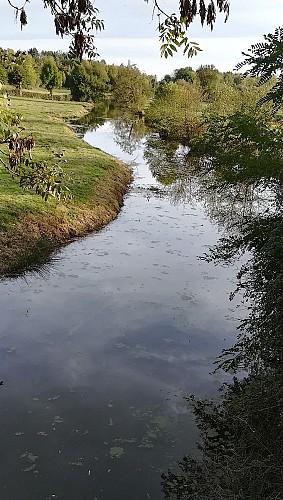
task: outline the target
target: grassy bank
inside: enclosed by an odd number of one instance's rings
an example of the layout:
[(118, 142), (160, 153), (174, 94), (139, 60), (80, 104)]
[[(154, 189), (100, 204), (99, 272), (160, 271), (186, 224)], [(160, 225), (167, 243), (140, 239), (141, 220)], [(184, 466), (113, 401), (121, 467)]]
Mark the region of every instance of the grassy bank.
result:
[(51, 198), (46, 202), (30, 191), (23, 191), (4, 169), (0, 167), (0, 276), (12, 274), (32, 260), (45, 249), (49, 249), (70, 239), (102, 227), (116, 216), (123, 201), (123, 197), (131, 177), (130, 168), (100, 150), (90, 146), (76, 136), (73, 130), (66, 124), (66, 120), (81, 116), (87, 112), (88, 107), (78, 103), (64, 102), (52, 102), (38, 99), (12, 98), (12, 110), (23, 116), (23, 125), (28, 133), (33, 132), (36, 143), (33, 159), (54, 159), (53, 151), (60, 153), (64, 149), (67, 162), (63, 164), (65, 171), (69, 177), (68, 186), (75, 198), (64, 205)]

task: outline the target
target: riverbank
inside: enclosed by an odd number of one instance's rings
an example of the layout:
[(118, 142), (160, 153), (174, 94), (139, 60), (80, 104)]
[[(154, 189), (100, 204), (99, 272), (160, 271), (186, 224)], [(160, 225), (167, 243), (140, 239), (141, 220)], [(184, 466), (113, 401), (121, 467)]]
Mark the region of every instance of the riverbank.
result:
[(36, 99), (12, 98), (12, 110), (24, 117), (22, 123), (26, 130), (26, 134), (33, 133), (36, 144), (33, 156), (36, 160), (54, 158), (54, 153), (61, 153), (64, 149), (64, 170), (68, 177), (67, 185), (75, 198), (64, 204), (51, 199), (46, 202), (30, 191), (23, 191), (3, 168), (0, 172), (0, 276), (13, 275), (21, 269), (29, 267), (29, 263), (39, 260), (46, 252), (76, 237), (101, 228), (116, 217), (123, 203), (123, 198), (131, 178), (131, 172), (128, 166), (98, 149), (91, 147), (78, 137), (66, 121), (82, 116), (90, 109), (89, 105), (67, 102), (53, 102)]

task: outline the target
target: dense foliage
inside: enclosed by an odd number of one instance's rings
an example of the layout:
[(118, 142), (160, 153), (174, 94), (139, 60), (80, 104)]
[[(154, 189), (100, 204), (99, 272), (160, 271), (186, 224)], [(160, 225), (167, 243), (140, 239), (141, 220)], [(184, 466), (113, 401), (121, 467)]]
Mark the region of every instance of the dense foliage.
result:
[(162, 138), (178, 139), (186, 142), (200, 134), (202, 129), (202, 123), (201, 112), (203, 104), (203, 93), (199, 86), (181, 80), (178, 82), (163, 83), (159, 85), (154, 97), (148, 108), (146, 109), (145, 116), (147, 122), (155, 130), (159, 133)]
[[(36, 48), (30, 48), (28, 52), (14, 51), (10, 49), (0, 49), (0, 82), (11, 84), (20, 96), (24, 89), (36, 90), (40, 87), (46, 88), (52, 98), (55, 90), (70, 91), (73, 100), (95, 102), (102, 98), (106, 98), (111, 92), (118, 105), (122, 108), (128, 107), (129, 111), (142, 113), (154, 91), (156, 81), (155, 77), (149, 76), (142, 72), (134, 65), (129, 62), (127, 65), (107, 65), (102, 59), (101, 61), (88, 59), (81, 62), (76, 58), (72, 58), (68, 54), (60, 52), (43, 51), (39, 53)], [(44, 92), (39, 96), (44, 98)]]
[(241, 69), (248, 64), (248, 69), (245, 74), (250, 76), (259, 77), (259, 86), (271, 80), (274, 75), (278, 76), (274, 84), (267, 94), (262, 97), (259, 103), (269, 102), (270, 100), (277, 109), (282, 105), (283, 93), (283, 28), (277, 28), (273, 34), (264, 35), (264, 41), (251, 46), (248, 53), (243, 53), (245, 59), (237, 65), (237, 69)]
[[(200, 433), (199, 456), (186, 455), (179, 461), (179, 470), (169, 470), (163, 477), (163, 490), (166, 498), (171, 500), (252, 499), (256, 498), (261, 500), (281, 498), (283, 489), (282, 472), (282, 445), (283, 431), (282, 418), (283, 396), (282, 361), (283, 346), (282, 339), (283, 315), (283, 269), (282, 264), (283, 242), (282, 184), (283, 176), (283, 141), (281, 112), (277, 105), (283, 100), (280, 79), (272, 81), (274, 67), (280, 68), (281, 52), (277, 58), (277, 49), (267, 53), (270, 48), (264, 45), (251, 48), (255, 57), (254, 64), (249, 73), (256, 77), (262, 75), (261, 80), (249, 78), (226, 93), (227, 105), (216, 89), (215, 102), (210, 98), (206, 106), (204, 134), (193, 141), (188, 161), (188, 169), (192, 179), (195, 175), (210, 188), (210, 193), (219, 203), (212, 216), (218, 219), (225, 228), (225, 235), (203, 258), (216, 264), (227, 265), (244, 255), (244, 262), (238, 271), (236, 288), (231, 294), (231, 300), (239, 292), (246, 307), (247, 315), (239, 324), (237, 338), (234, 345), (223, 351), (215, 367), (237, 374), (232, 381), (222, 387), (222, 394), (218, 401), (198, 400), (191, 396), (187, 401), (195, 416)], [(226, 203), (228, 199), (235, 209), (228, 211)], [(273, 101), (278, 112), (270, 106), (269, 101)], [(267, 67), (272, 58), (274, 65)], [(263, 72), (259, 69), (262, 62)]]
[(62, 77), (53, 57), (49, 56), (50, 57), (47, 57), (42, 66), (40, 74), (40, 78), (44, 86), (50, 93), (50, 94), (52, 98), (53, 90), (56, 88), (60, 87), (62, 83)]

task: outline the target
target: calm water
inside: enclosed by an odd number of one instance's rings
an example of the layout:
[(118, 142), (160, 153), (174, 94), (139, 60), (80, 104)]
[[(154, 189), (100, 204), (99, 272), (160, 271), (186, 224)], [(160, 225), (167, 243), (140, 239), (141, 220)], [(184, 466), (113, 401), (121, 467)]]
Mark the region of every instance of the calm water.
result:
[(203, 198), (196, 186), (182, 186), (180, 197), (180, 180), (163, 187), (154, 177), (144, 159), (145, 140), (138, 141), (124, 153), (119, 146), (117, 132), (113, 135), (114, 122), (106, 121), (100, 128), (86, 134), (86, 141), (133, 164), (134, 179), (119, 217), (103, 230), (71, 244), (60, 251), (41, 273), (29, 273), (25, 277), (1, 282), (0, 377), (4, 384), (0, 389), (1, 413), (1, 500), (32, 500), (57, 498), (67, 500), (123, 500), (162, 499), (159, 475), (186, 452), (195, 451), (196, 433), (191, 415), (184, 404), (183, 394), (214, 395), (222, 379), (222, 374), (210, 375), (215, 357), (233, 342), (240, 310), (228, 297), (234, 285), (235, 268), (217, 267), (198, 259), (218, 238), (223, 228), (217, 226), (209, 196)]

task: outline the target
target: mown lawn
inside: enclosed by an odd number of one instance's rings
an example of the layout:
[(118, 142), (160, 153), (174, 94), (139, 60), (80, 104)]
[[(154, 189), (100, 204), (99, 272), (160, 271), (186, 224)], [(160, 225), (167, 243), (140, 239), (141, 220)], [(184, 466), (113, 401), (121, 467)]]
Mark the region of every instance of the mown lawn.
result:
[(65, 204), (59, 203), (50, 197), (47, 202), (31, 191), (23, 191), (5, 169), (0, 165), (0, 253), (2, 259), (15, 260), (17, 252), (26, 252), (27, 248), (38, 242), (43, 236), (59, 242), (101, 227), (116, 216), (122, 203), (123, 197), (131, 177), (130, 169), (116, 159), (98, 149), (92, 147), (79, 138), (68, 124), (70, 120), (85, 114), (91, 107), (87, 104), (12, 97), (11, 109), (23, 117), (22, 124), (25, 128), (23, 135), (33, 134), (35, 141), (35, 147), (33, 153), (33, 160), (39, 160), (54, 161), (54, 153), (61, 153), (64, 149), (64, 162), (62, 166), (67, 176), (66, 182), (74, 198)]
[[(104, 179), (108, 171), (118, 166), (118, 162), (105, 153), (86, 144), (82, 139), (78, 138), (66, 122), (87, 112), (88, 105), (83, 105), (79, 103), (40, 100), (14, 97), (12, 101), (12, 110), (19, 114), (23, 117), (22, 124), (25, 128), (23, 135), (33, 134), (36, 143), (32, 159), (44, 159), (51, 162), (55, 160), (54, 153), (60, 153), (65, 149), (64, 156), (66, 163), (62, 163), (64, 170), (69, 177), (66, 182), (74, 197), (70, 205), (74, 206), (91, 203), (99, 197), (99, 192), (94, 191), (98, 180)], [(23, 191), (4, 169), (0, 167), (0, 227), (6, 229), (23, 212), (39, 213), (54, 212), (58, 209), (58, 203), (51, 198), (46, 202), (30, 191)]]

